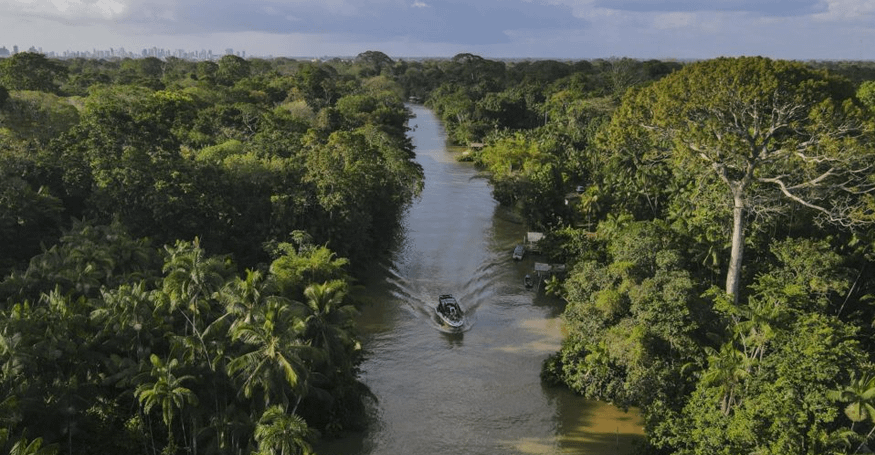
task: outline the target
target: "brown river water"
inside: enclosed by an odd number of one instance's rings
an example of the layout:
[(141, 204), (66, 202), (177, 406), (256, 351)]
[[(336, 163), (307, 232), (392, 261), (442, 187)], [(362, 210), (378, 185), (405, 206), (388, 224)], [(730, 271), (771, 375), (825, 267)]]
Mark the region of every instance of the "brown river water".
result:
[[(524, 287), (523, 276), (533, 268), (533, 257), (527, 255), (521, 262), (512, 261), (511, 251), (525, 236), (525, 228), (514, 215), (494, 201), (486, 179), (471, 164), (456, 162), (457, 153), (447, 148), (445, 131), (432, 112), (420, 106), (410, 106), (416, 116), (409, 122), (418, 160), (425, 172), (425, 186), (421, 197), (408, 209), (399, 246), (385, 264), (376, 264), (365, 284), (369, 304), (364, 307), (359, 322), (367, 359), (362, 366), (362, 379), (378, 398), (372, 405), (369, 429), (318, 445), (319, 455), (508, 454), (627, 454), (643, 436), (641, 416), (633, 409), (627, 412), (610, 405), (581, 398), (564, 389), (542, 385), (539, 375), (543, 359), (560, 348), (562, 301)], [(467, 316), (463, 329), (452, 331), (441, 326), (434, 312), (439, 294), (453, 293)]]

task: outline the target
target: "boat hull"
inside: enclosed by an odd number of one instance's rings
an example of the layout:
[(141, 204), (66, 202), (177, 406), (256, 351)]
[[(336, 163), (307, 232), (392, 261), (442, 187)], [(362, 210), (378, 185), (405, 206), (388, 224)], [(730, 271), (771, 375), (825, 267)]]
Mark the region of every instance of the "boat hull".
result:
[(463, 327), (464, 323), (464, 318), (455, 319), (451, 319), (445, 316), (441, 312), (436, 311), (437, 316), (441, 320), (443, 324), (452, 328), (459, 328)]
[(438, 304), (435, 308), (436, 314), (443, 324), (453, 328), (458, 328), (464, 326), (464, 313), (453, 296), (448, 294), (440, 295)]

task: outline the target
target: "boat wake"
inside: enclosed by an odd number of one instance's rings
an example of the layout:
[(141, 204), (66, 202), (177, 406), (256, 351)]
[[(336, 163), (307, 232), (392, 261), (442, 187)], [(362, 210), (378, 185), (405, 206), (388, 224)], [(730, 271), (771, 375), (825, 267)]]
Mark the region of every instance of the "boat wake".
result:
[[(458, 333), (470, 330), (476, 323), (476, 311), (480, 301), (478, 297), (484, 293), (485, 286), (481, 289), (470, 289), (470, 283), (476, 283), (476, 280), (472, 280), (460, 289), (452, 289), (456, 286), (446, 285), (437, 280), (428, 278), (410, 278), (402, 276), (396, 269), (390, 267), (386, 282), (390, 285), (390, 294), (398, 303), (406, 306), (414, 316), (426, 322), (436, 330), (447, 333)], [(458, 303), (463, 313), (462, 324), (457, 327), (451, 327), (442, 321), (436, 311), (439, 295), (451, 293), (458, 298)]]

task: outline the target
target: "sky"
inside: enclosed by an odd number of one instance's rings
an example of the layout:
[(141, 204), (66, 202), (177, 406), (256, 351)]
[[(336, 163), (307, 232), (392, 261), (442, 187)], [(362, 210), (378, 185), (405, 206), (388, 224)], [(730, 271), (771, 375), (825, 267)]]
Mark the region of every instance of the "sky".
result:
[(84, 51), (124, 48), (135, 52), (154, 47), (192, 51), (204, 49), (223, 54), (228, 47), (251, 56), (297, 57), (354, 56), (366, 51), (380, 51), (393, 58), (450, 57), (465, 52), (488, 58), (582, 59), (625, 57), (640, 59), (700, 59), (724, 56), (754, 55), (793, 60), (875, 60), (875, 0), (246, 0), (0, 0), (0, 46), (41, 49), (45, 52)]

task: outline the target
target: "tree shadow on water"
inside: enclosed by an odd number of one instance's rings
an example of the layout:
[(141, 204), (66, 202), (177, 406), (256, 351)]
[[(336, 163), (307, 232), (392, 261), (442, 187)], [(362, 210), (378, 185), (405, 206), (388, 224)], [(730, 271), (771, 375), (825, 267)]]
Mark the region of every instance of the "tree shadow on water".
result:
[(584, 398), (563, 387), (545, 387), (545, 391), (556, 406), (557, 443), (561, 453), (575, 453), (591, 455), (622, 455), (634, 453), (637, 446), (644, 444), (643, 420), (637, 408), (622, 409), (607, 403)]

